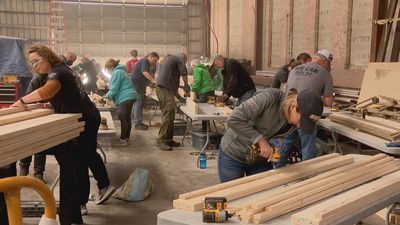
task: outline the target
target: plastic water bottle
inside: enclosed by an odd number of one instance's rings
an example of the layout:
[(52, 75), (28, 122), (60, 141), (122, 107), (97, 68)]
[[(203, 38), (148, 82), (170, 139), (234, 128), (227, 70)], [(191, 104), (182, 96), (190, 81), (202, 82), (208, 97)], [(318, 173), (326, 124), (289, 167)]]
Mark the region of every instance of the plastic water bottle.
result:
[(207, 158), (205, 153), (201, 153), (199, 156), (199, 168), (202, 169), (206, 169), (207, 165)]

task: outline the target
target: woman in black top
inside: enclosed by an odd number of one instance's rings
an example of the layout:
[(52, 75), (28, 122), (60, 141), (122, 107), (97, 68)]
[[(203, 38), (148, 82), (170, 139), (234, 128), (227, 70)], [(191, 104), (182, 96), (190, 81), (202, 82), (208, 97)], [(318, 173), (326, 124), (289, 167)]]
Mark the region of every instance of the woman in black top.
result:
[[(96, 204), (101, 204), (109, 198), (115, 189), (110, 184), (106, 168), (100, 156), (97, 152), (97, 135), (100, 122), (100, 114), (97, 108), (89, 99), (87, 94), (82, 87), (80, 81), (76, 79), (71, 70), (63, 64), (55, 53), (47, 47), (42, 45), (36, 45), (29, 48), (28, 53), (29, 61), (33, 69), (40, 74), (48, 74), (45, 85), (44, 86), (23, 97), (12, 106), (23, 106), (28, 103), (36, 102), (48, 99), (55, 113), (82, 113), (82, 120), (85, 121), (85, 128), (78, 138), (78, 150), (76, 151), (78, 158), (78, 193), (82, 214), (87, 213), (86, 204), (88, 201), (90, 186), (88, 168), (90, 168), (97, 182), (99, 193), (95, 201)], [(60, 221), (62, 213), (60, 209)], [(80, 221), (71, 221), (75, 223)]]

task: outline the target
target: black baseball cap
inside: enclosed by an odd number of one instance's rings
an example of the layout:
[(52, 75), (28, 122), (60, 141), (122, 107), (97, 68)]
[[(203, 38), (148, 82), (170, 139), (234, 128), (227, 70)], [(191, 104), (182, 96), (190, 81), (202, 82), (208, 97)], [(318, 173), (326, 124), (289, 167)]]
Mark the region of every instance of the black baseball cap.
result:
[(320, 118), (322, 114), (323, 110), (323, 102), (321, 96), (320, 96), (313, 91), (309, 89), (308, 89), (301, 91), (298, 95), (297, 100), (298, 108), (301, 115), (300, 120), (300, 129), (306, 133), (308, 134), (312, 134), (316, 125), (317, 122)]

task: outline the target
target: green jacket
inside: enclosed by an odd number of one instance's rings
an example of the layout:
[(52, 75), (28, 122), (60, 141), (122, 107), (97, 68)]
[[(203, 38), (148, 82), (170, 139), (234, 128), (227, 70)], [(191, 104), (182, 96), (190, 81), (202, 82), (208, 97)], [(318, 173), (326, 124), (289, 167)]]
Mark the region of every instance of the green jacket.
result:
[(114, 68), (111, 78), (110, 83), (109, 90), (105, 97), (109, 99), (112, 99), (114, 103), (118, 106), (119, 105), (123, 102), (129, 100), (137, 99), (137, 93), (132, 84), (132, 82), (130, 78), (125, 72), (126, 68), (124, 65), (118, 65), (118, 66)]
[(205, 65), (201, 64), (199, 64), (194, 67), (193, 74), (194, 82), (192, 86), (192, 91), (197, 93), (199, 95), (212, 91), (217, 90), (222, 82), (222, 75), (219, 73), (213, 78), (212, 79)]

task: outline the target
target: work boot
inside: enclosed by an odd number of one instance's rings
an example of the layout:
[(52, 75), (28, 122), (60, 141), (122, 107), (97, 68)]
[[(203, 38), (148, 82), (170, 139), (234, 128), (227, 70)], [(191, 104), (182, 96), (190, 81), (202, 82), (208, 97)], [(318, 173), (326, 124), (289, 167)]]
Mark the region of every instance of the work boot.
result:
[(164, 140), (158, 139), (156, 141), (156, 146), (160, 148), (160, 150), (167, 151), (172, 151), (172, 149), (170, 145), (168, 144), (170, 143)]
[(140, 124), (135, 125), (135, 129), (138, 130), (147, 130), (148, 129), (148, 125), (142, 123)]
[(109, 185), (106, 187), (101, 189), (96, 197), (95, 202), (96, 205), (101, 204), (108, 200), (115, 191), (115, 187), (110, 185)]
[(171, 147), (179, 147), (181, 144), (178, 142), (176, 142), (172, 140), (168, 142), (168, 145)]

